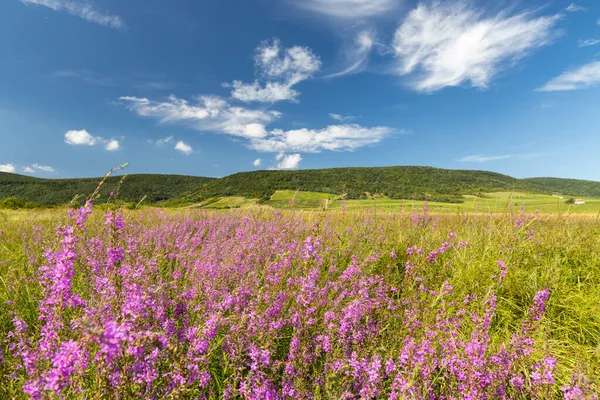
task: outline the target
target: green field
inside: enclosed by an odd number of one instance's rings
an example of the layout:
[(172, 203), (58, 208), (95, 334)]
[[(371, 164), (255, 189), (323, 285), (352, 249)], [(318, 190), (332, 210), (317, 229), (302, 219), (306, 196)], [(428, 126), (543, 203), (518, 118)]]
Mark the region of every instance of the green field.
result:
[[(480, 197), (465, 194), (463, 203), (427, 202), (427, 208), (429, 212), (438, 213), (487, 212), (519, 212), (523, 209), (531, 213), (538, 211), (545, 214), (600, 214), (600, 198), (586, 197), (581, 197), (586, 203), (581, 205), (567, 204), (568, 197), (564, 196), (517, 192), (493, 192)], [(342, 206), (342, 201), (340, 196), (327, 193), (284, 190), (278, 190), (266, 201), (260, 204), (280, 209), (315, 210), (340, 210)], [(350, 211), (369, 209), (379, 209), (405, 211), (421, 210), (425, 203), (421, 200), (405, 200), (391, 199), (384, 196), (372, 196), (371, 199), (355, 199), (345, 200), (345, 210)], [(194, 207), (211, 209), (236, 208), (257, 204), (258, 200), (235, 196), (210, 198), (203, 202), (190, 205)]]

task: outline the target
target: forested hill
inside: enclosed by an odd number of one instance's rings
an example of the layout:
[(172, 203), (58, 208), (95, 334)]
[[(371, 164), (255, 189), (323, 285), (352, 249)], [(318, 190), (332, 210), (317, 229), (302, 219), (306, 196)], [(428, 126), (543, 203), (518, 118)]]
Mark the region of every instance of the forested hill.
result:
[[(43, 205), (68, 204), (75, 196), (87, 196), (95, 190), (102, 178), (50, 179), (45, 179), (15, 174), (0, 172), (0, 200), (9, 197), (15, 197), (20, 200)], [(175, 175), (139, 174), (126, 176), (124, 183), (120, 188), (119, 199), (128, 202), (138, 202), (146, 195), (146, 202), (151, 203), (178, 198), (197, 190), (215, 178)], [(122, 176), (113, 176), (108, 178), (102, 187), (100, 201), (106, 200), (110, 192), (115, 190)]]
[[(433, 201), (458, 202), (465, 194), (479, 194), (495, 191), (521, 191), (550, 194), (555, 193), (571, 196), (600, 196), (600, 182), (553, 178), (538, 178), (518, 179), (502, 174), (484, 171), (451, 170), (428, 167), (400, 166), (394, 167), (344, 168), (284, 171), (276, 170), (237, 173), (220, 179), (175, 175), (128, 175), (120, 191), (120, 199), (133, 203), (146, 196), (146, 203), (156, 203), (166, 200), (179, 200), (189, 202), (198, 202), (208, 198), (224, 196), (241, 196), (250, 198), (267, 199), (277, 190), (295, 190), (344, 194), (349, 198), (364, 198), (374, 194), (384, 195), (393, 198), (404, 198), (427, 199)], [(69, 203), (76, 195), (86, 195), (92, 192), (101, 178), (63, 179), (44, 179), (0, 172), (0, 199), (10, 197), (45, 205)], [(102, 197), (106, 198), (109, 191), (114, 190), (121, 177), (111, 177), (103, 187)]]

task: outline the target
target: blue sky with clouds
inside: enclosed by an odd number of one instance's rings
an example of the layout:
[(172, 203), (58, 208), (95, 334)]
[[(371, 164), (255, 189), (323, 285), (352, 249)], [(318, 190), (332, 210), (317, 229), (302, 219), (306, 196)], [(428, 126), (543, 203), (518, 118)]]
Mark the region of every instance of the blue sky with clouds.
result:
[(596, 0), (564, 1), (522, 1), (300, 0), (179, 0), (3, 0), (0, 9), (0, 170), (44, 177), (97, 176), (122, 163), (129, 162), (128, 173), (171, 173), (222, 177), (243, 170), (354, 166), (427, 165), (446, 168), (485, 169), (520, 177), (553, 176), (600, 180), (600, 4)]

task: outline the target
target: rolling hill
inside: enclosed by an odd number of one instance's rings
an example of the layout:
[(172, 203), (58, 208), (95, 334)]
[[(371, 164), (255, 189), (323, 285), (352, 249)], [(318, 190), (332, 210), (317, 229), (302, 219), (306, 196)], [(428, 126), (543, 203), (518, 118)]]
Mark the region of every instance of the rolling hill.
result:
[[(9, 173), (0, 173), (0, 198), (15, 197), (20, 200), (42, 205), (53, 205), (69, 203), (75, 197), (79, 195), (86, 196), (95, 190), (101, 178), (53, 179), (45, 179)], [(140, 174), (127, 176), (124, 183), (120, 189), (120, 199), (127, 202), (136, 202), (146, 196), (146, 202), (153, 203), (182, 197), (186, 194), (196, 190), (215, 178), (175, 175)], [(122, 176), (113, 176), (108, 178), (102, 188), (100, 201), (107, 199), (110, 192), (116, 188)]]
[[(408, 166), (390, 167), (343, 168), (283, 171), (275, 170), (244, 172), (220, 178), (151, 174), (129, 175), (120, 191), (120, 199), (129, 202), (135, 202), (146, 196), (146, 203), (196, 203), (207, 199), (229, 196), (267, 200), (278, 190), (294, 190), (340, 194), (346, 194), (348, 199), (358, 199), (367, 198), (373, 194), (380, 194), (392, 199), (411, 199), (447, 202), (463, 202), (463, 195), (477, 194), (496, 191), (518, 191), (543, 194), (560, 193), (566, 196), (577, 196), (600, 197), (600, 182), (554, 178), (538, 178), (518, 179), (494, 172), (471, 170), (449, 170), (430, 167)], [(0, 199), (10, 197), (43, 205), (66, 204), (77, 195), (86, 195), (94, 190), (100, 178), (60, 179), (45, 179), (0, 172)], [(121, 177), (110, 177), (103, 188), (102, 197), (106, 198), (109, 192), (115, 188)]]

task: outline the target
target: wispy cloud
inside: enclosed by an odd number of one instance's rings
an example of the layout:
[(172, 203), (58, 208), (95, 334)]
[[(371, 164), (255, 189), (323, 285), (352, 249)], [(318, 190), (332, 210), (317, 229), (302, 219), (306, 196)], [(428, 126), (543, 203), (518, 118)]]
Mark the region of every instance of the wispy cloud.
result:
[(296, 101), (299, 93), (292, 87), (309, 78), (321, 68), (321, 60), (308, 47), (294, 46), (290, 48), (282, 49), (280, 41), (276, 38), (270, 41), (265, 41), (256, 50), (254, 59), (256, 68), (261, 81), (257, 80), (251, 83), (246, 83), (237, 80), (230, 83), (225, 83), (224, 86), (233, 88), (231, 96), (235, 99), (245, 102), (263, 102), (272, 103), (285, 100)]
[(16, 170), (16, 169), (15, 165), (11, 163), (6, 163), (8, 164), (0, 164), (0, 172), (14, 173)]
[(176, 84), (170, 81), (162, 75), (158, 74), (137, 73), (132, 76), (118, 77), (117, 78), (101, 76), (95, 72), (85, 69), (63, 69), (50, 73), (50, 77), (56, 79), (71, 79), (81, 81), (90, 85), (101, 86), (108, 86), (131, 87), (141, 90), (150, 91), (162, 91), (174, 88)]
[(68, 78), (80, 80), (87, 83), (92, 85), (105, 86), (114, 86), (115, 82), (113, 79), (109, 78), (100, 77), (91, 71), (84, 69), (64, 69), (62, 70), (56, 71), (51, 74), (51, 77), (56, 78)]
[(337, 121), (343, 122), (355, 120), (357, 117), (350, 115), (344, 115), (332, 113), (329, 113), (329, 116), (333, 119)]
[(585, 47), (594, 46), (600, 44), (600, 39), (588, 39), (586, 40), (579, 40), (579, 47)]
[(22, 167), (23, 172), (32, 174), (40, 171), (50, 173), (55, 172), (55, 170), (53, 167), (45, 165), (41, 165), (36, 163), (30, 166), (26, 166)]
[(565, 10), (568, 12), (579, 12), (588, 10), (586, 8), (573, 3), (571, 3)]
[(373, 17), (383, 15), (390, 12), (401, 3), (397, 0), (290, 0), (290, 2), (300, 8), (316, 13), (331, 17), (343, 19), (359, 19)]
[(41, 165), (36, 163), (31, 166), (34, 170), (39, 170), (45, 172), (55, 172), (54, 168), (50, 166), (45, 165)]
[[(161, 147), (167, 144), (169, 144), (173, 142), (174, 138), (173, 136), (167, 136), (167, 137), (159, 139), (153, 142), (157, 145), (155, 146)], [(153, 141), (148, 141), (151, 142)]]
[(117, 138), (105, 139), (98, 136), (94, 136), (90, 134), (87, 130), (68, 130), (64, 135), (64, 141), (68, 144), (74, 146), (87, 146), (104, 145), (105, 150), (110, 151), (116, 151), (120, 149), (120, 142)]
[(328, 78), (334, 78), (357, 73), (364, 71), (368, 67), (369, 57), (377, 40), (375, 31), (371, 29), (365, 29), (358, 32), (350, 44), (346, 44), (342, 53), (343, 63), (343, 67), (338, 71), (327, 75)]
[(186, 155), (190, 155), (193, 151), (193, 150), (192, 146), (180, 140), (180, 141), (177, 142), (174, 148), (182, 153)]
[(279, 153), (276, 158), (276, 161), (279, 161), (277, 165), (277, 169), (296, 169), (299, 165), (302, 160), (301, 154), (293, 154), (287, 155), (284, 153)]
[(257, 159), (253, 161), (253, 166), (258, 167), (261, 165), (262, 161), (261, 159)]
[(535, 90), (543, 92), (564, 91), (583, 89), (598, 85), (600, 84), (600, 61), (595, 61), (577, 68), (573, 68), (564, 72), (551, 80), (542, 87)]
[(91, 22), (116, 29), (125, 29), (126, 26), (124, 21), (119, 16), (103, 13), (97, 10), (88, 2), (80, 2), (72, 0), (19, 0), (26, 5), (34, 5), (47, 7), (55, 11), (64, 12)]
[(472, 156), (467, 156), (459, 159), (455, 161), (464, 162), (477, 162), (481, 163), (491, 161), (505, 159), (512, 157), (510, 155), (494, 156), (474, 155), (470, 155)]
[(407, 75), (413, 78), (412, 87), (420, 92), (431, 92), (450, 86), (458, 86), (466, 83), (474, 87), (485, 88), (497, 74), (501, 70), (528, 56), (533, 50), (550, 43), (555, 35), (552, 29), (560, 16), (537, 16), (532, 12), (523, 12), (511, 15), (504, 12), (494, 16), (490, 16), (466, 2), (451, 1), (431, 4), (421, 3), (410, 12), (396, 32), (393, 43), (398, 62), (396, 72), (400, 75)]
[(191, 104), (187, 101), (171, 95), (165, 102), (152, 101), (148, 99), (129, 96), (124, 96), (119, 99), (124, 101), (129, 109), (141, 116), (157, 118), (162, 123), (178, 123), (190, 126), (197, 130), (225, 133), (231, 135), (248, 138), (265, 135), (264, 125), (279, 117), (280, 113), (274, 111), (254, 110), (231, 105), (225, 100), (216, 96), (202, 96), (195, 99), (195, 103)]

